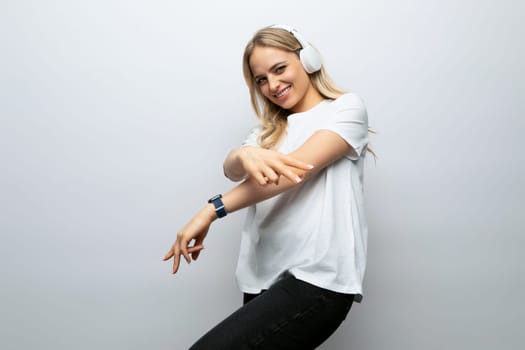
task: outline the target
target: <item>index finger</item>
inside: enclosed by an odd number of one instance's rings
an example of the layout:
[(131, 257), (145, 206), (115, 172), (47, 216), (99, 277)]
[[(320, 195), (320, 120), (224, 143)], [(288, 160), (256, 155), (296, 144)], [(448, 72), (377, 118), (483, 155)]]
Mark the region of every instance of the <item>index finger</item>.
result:
[(285, 165), (294, 167), (299, 169), (306, 170), (310, 170), (314, 168), (314, 166), (306, 163), (293, 157), (286, 155), (282, 155), (282, 160)]
[(189, 254), (187, 244), (188, 246), (188, 242), (184, 240), (181, 240), (180, 247), (180, 251), (181, 253), (184, 257), (188, 264), (189, 262), (190, 264), (191, 260)]
[(173, 263), (172, 274), (175, 274), (178, 270), (180, 262), (180, 253), (176, 247), (174, 250), (174, 259)]

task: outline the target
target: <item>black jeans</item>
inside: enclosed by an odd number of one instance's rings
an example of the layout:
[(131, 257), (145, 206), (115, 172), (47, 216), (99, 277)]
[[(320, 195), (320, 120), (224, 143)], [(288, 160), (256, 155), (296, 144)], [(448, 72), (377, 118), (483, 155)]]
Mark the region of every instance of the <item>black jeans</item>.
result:
[(260, 294), (244, 294), (244, 305), (208, 332), (193, 345), (189, 350), (238, 350), (251, 349), (292, 350), (296, 349), (301, 350), (315, 349), (321, 344), (336, 330), (346, 317), (353, 303), (354, 295), (338, 293), (318, 287), (297, 279), (291, 275), (288, 275)]

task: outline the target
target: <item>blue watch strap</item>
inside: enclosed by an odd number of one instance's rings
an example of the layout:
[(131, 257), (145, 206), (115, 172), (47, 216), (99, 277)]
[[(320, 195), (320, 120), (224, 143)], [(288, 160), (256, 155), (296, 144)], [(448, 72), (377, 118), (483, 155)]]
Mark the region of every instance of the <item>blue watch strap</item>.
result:
[(222, 198), (222, 194), (218, 194), (208, 200), (208, 203), (212, 203), (214, 205), (216, 214), (219, 218), (221, 218), (227, 215), (227, 213), (221, 198)]

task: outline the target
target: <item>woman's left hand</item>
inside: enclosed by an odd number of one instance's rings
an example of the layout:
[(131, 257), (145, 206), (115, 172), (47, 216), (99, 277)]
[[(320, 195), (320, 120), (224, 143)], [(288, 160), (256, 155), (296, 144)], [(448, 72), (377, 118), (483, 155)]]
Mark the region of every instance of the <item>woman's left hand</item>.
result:
[[(208, 232), (210, 226), (216, 217), (215, 211), (209, 206), (207, 206), (198, 213), (178, 232), (176, 240), (162, 260), (166, 261), (172, 258), (174, 259), (172, 273), (175, 274), (178, 270), (180, 264), (181, 254), (188, 263), (192, 260), (190, 259), (197, 260), (201, 250), (204, 249), (203, 242)], [(193, 245), (189, 245), (193, 242)]]

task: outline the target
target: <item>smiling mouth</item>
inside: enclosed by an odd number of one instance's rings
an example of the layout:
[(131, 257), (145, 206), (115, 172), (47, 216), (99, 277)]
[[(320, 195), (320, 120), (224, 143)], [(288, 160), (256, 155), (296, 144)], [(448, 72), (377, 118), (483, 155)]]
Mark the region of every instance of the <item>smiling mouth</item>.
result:
[(291, 87), (292, 86), (289, 86), (279, 92), (273, 95), (276, 96), (274, 97), (280, 98), (287, 94), (290, 91)]

